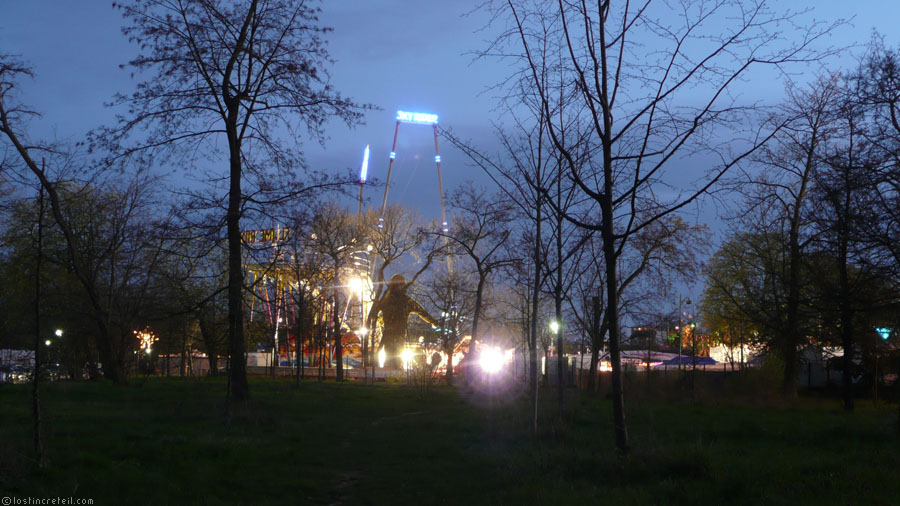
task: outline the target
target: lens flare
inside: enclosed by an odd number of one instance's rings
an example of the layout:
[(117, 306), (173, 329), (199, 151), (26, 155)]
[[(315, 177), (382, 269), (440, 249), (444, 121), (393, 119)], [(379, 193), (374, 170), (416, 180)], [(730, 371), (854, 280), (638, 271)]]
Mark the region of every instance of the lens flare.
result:
[(500, 349), (490, 346), (481, 347), (479, 363), (483, 371), (489, 374), (493, 374), (500, 371), (506, 361), (504, 354)]
[(404, 348), (401, 354), (401, 359), (403, 364), (403, 368), (406, 370), (410, 369), (414, 357), (414, 353), (412, 349), (408, 348)]

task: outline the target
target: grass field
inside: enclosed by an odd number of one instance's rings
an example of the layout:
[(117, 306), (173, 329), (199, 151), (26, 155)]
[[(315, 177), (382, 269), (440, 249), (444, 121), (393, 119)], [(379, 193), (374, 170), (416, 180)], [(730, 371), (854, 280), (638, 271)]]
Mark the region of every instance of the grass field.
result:
[(900, 440), (895, 431), (897, 405), (862, 402), (855, 413), (844, 413), (835, 400), (806, 398), (789, 407), (747, 402), (694, 402), (635, 394), (627, 406), (633, 452), (622, 458), (613, 449), (609, 400), (570, 392), (565, 411), (559, 413), (552, 391), (543, 392), (540, 435), (531, 437), (526, 410), (513, 393), (496, 400), (443, 387), (426, 391), (404, 386), (304, 382), (298, 389), (290, 380), (258, 379), (251, 381), (253, 400), (224, 415), (222, 379), (136, 379), (126, 388), (100, 382), (50, 384), (44, 388), (48, 466), (36, 469), (31, 454), (30, 389), (26, 386), (0, 385), (0, 496), (93, 498), (95, 504), (466, 504), (882, 504), (900, 504)]

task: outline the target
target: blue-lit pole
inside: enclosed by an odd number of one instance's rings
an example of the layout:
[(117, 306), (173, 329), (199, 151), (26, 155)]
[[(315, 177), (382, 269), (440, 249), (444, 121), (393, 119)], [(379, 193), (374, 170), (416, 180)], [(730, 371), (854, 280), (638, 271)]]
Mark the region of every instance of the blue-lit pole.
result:
[(381, 215), (378, 226), (379, 228), (383, 228), (384, 213), (385, 211), (391, 179), (392, 169), (396, 155), (398, 137), (401, 121), (398, 119), (396, 123), (392, 147), (390, 154), (389, 165), (385, 187), (381, 211)]
[(433, 126), (435, 150), (435, 160), (437, 171), (442, 212), (442, 231), (445, 233), (449, 231), (448, 223), (446, 217), (445, 200), (442, 182), (441, 167), (441, 159), (439, 151), (438, 136), (438, 128), (436, 122)]
[(370, 150), (368, 143), (364, 151), (364, 155), (362, 164), (360, 172), (360, 178), (359, 180), (360, 190), (358, 208), (358, 220), (361, 220), (361, 216), (363, 197), (363, 188), (367, 178), (368, 162)]

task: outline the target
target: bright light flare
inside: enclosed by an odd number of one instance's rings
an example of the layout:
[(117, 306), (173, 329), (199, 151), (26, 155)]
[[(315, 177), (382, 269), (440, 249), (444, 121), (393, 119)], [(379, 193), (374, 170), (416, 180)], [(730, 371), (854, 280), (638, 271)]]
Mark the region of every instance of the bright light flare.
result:
[(480, 352), (479, 363), (483, 371), (489, 374), (493, 374), (499, 372), (503, 367), (506, 362), (506, 356), (501, 349), (491, 346), (482, 346)]
[(62, 337), (63, 333), (63, 330), (61, 329), (56, 329), (55, 331), (55, 335), (58, 337)]
[(383, 348), (378, 351), (377, 356), (378, 367), (383, 368), (385, 364), (386, 360), (386, 352), (384, 348)]
[(353, 294), (360, 294), (360, 298), (363, 291), (365, 287), (365, 283), (362, 278), (355, 277), (348, 280), (348, 286), (350, 290)]
[(404, 348), (401, 354), (401, 358), (403, 365), (403, 369), (407, 370), (411, 368), (415, 354), (413, 350), (409, 348)]
[(145, 352), (149, 354), (151, 348), (154, 343), (158, 341), (158, 337), (147, 327), (144, 331), (133, 331), (136, 337), (140, 341), (140, 346)]

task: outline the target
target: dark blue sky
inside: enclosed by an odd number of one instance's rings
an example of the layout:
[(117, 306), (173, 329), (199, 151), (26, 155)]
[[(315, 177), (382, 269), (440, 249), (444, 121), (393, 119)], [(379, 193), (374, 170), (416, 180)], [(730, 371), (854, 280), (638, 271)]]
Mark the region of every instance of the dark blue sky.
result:
[[(324, 150), (314, 143), (306, 143), (309, 165), (321, 169), (358, 167), (365, 144), (372, 144), (370, 177), (384, 178), (397, 109), (438, 113), (442, 125), (467, 138), (491, 145), (492, 94), (485, 89), (501, 80), (509, 71), (497, 62), (473, 62), (470, 52), (483, 48), (491, 32), (479, 32), (486, 20), (484, 13), (462, 16), (482, 0), (332, 0), (323, 2), (323, 23), (335, 29), (329, 38), (331, 54), (336, 61), (331, 73), (334, 86), (348, 96), (383, 108), (367, 114), (367, 124), (352, 130), (337, 122), (329, 128), (330, 139)], [(45, 115), (34, 123), (34, 136), (52, 135), (78, 140), (87, 130), (112, 120), (112, 112), (102, 106), (116, 91), (128, 91), (133, 85), (127, 71), (117, 68), (137, 52), (120, 33), (121, 15), (111, 8), (111, 0), (0, 0), (0, 52), (17, 54), (34, 66), (36, 78), (28, 84), (21, 99)], [(430, 128), (403, 124), (390, 198), (417, 204), (426, 216), (438, 218), (436, 181), (433, 160), (433, 145)], [(830, 41), (838, 45), (865, 44), (874, 28), (883, 33), (891, 46), (900, 42), (894, 26), (900, 17), (900, 3), (895, 0), (821, 1), (778, 0), (774, 6), (815, 7), (815, 19), (855, 18), (853, 25), (841, 28)], [(485, 180), (484, 176), (468, 166), (459, 152), (442, 145), (445, 186), (448, 190), (465, 179)], [(366, 194), (380, 204), (381, 190), (369, 190)], [(781, 83), (768, 83), (774, 93), (781, 94)]]

